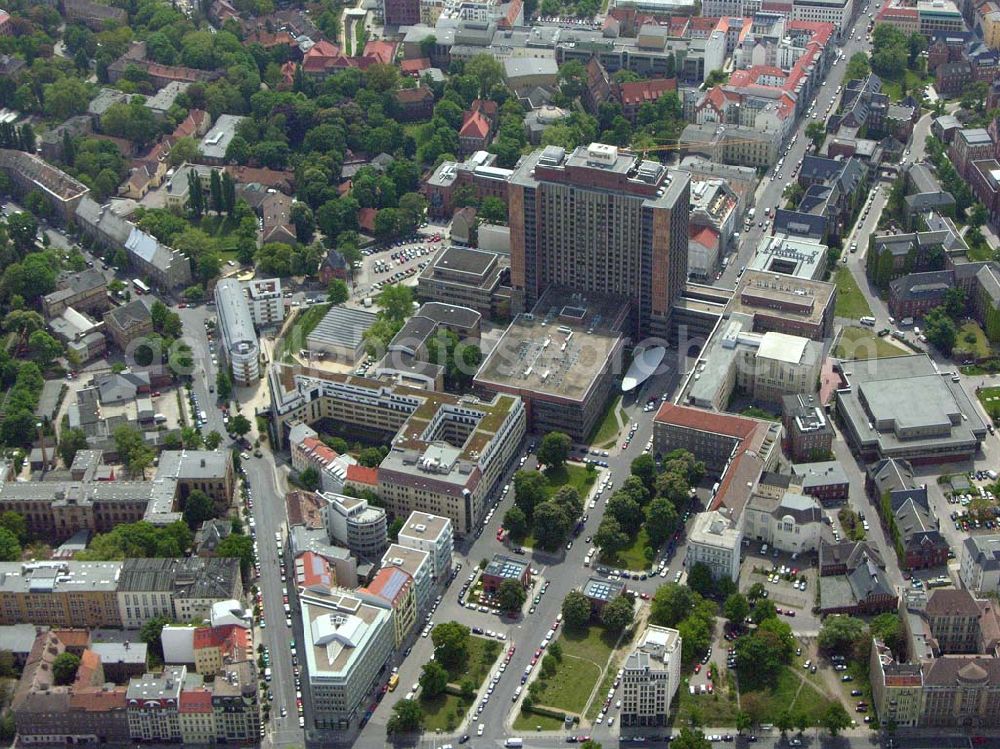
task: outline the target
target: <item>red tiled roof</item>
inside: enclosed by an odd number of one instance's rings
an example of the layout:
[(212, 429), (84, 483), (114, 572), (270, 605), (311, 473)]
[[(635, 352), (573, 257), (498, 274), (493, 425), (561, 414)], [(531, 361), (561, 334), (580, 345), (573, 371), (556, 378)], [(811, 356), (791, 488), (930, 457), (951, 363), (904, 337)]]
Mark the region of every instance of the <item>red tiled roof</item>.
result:
[(348, 466), (346, 474), (346, 480), (353, 483), (377, 486), (378, 469), (353, 464)]
[(706, 247), (714, 249), (718, 247), (719, 243), (719, 232), (710, 227), (701, 227), (691, 226), (690, 239)]
[(101, 667), (101, 660), (97, 653), (89, 649), (82, 653), (76, 675), (75, 682), (81, 685), (91, 685), (97, 672)]
[(119, 709), (124, 710), (126, 706), (127, 687), (119, 686), (109, 690), (104, 690), (99, 687), (75, 688), (70, 691), (69, 704), (71, 708), (87, 712), (106, 712)]
[(374, 231), (374, 222), (377, 215), (377, 209), (367, 207), (365, 208), (361, 208), (358, 212), (358, 226), (370, 233)]
[(484, 139), (488, 136), (490, 129), (490, 124), (480, 111), (470, 112), (464, 115), (464, 122), (459, 133), (459, 137), (474, 137)]
[(371, 40), (366, 43), (363, 50), (363, 56), (375, 58), (379, 63), (386, 64), (392, 64), (396, 54), (397, 44), (384, 40)]
[(758, 422), (745, 418), (706, 411), (684, 406), (679, 406), (669, 402), (662, 404), (653, 421), (714, 433), (727, 435), (735, 438), (744, 439), (750, 435), (756, 427)]
[[(372, 581), (364, 590), (372, 594), (383, 598), (394, 604), (405, 592), (408, 587), (407, 583), (412, 586), (412, 576), (407, 572), (397, 567), (383, 567), (376, 574)], [(406, 582), (401, 582), (401, 575), (406, 577)]]
[(182, 690), (180, 694), (180, 703), (178, 709), (179, 713), (208, 713), (212, 712), (212, 692), (206, 689), (198, 689), (194, 690)]
[(321, 556), (307, 550), (297, 558), (302, 562), (303, 575), (299, 576), (296, 569), (297, 583), (303, 587), (311, 587), (320, 586), (328, 588), (333, 585), (334, 579), (329, 562)]
[(430, 89), (424, 86), (417, 86), (419, 87), (408, 89), (403, 89), (397, 90), (394, 94), (395, 98), (400, 104), (415, 103), (421, 103), (429, 100), (433, 100), (433, 94)]
[(341, 52), (339, 47), (326, 40), (320, 40), (313, 45), (304, 55), (304, 59), (317, 58), (329, 58), (338, 57)]
[(665, 93), (677, 91), (676, 79), (671, 78), (667, 79), (655, 79), (623, 83), (619, 88), (622, 104), (638, 104), (659, 100)]
[(89, 631), (85, 629), (70, 628), (60, 629), (52, 630), (52, 634), (56, 636), (63, 644), (68, 649), (83, 649), (89, 647), (91, 641)]
[(407, 74), (412, 74), (421, 72), (432, 67), (430, 60), (427, 58), (417, 58), (415, 59), (402, 60), (399, 67), (402, 73)]
[(338, 453), (323, 443), (319, 438), (313, 437), (307, 437), (302, 442), (303, 450), (307, 452), (313, 457), (326, 464), (330, 463), (338, 457)]

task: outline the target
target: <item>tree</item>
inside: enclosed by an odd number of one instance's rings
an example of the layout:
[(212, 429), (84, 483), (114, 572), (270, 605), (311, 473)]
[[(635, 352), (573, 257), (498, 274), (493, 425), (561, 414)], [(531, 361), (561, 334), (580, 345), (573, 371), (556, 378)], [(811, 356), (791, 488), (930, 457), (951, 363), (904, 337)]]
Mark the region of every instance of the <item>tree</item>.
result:
[(629, 542), (629, 538), (623, 531), (619, 523), (614, 517), (606, 516), (602, 520), (593, 538), (594, 544), (601, 549), (602, 556), (613, 558), (619, 551), (627, 546)]
[(424, 664), (421, 675), (419, 679), (419, 683), (423, 691), (423, 696), (429, 698), (433, 698), (443, 693), (448, 684), (449, 678), (448, 671), (436, 660), (431, 660)]
[(775, 618), (777, 615), (776, 607), (769, 599), (758, 599), (751, 612), (751, 618), (754, 623), (759, 624), (768, 619)]
[(122, 425), (115, 430), (113, 434), (117, 453), (128, 473), (133, 476), (143, 476), (146, 469), (153, 463), (153, 452), (145, 443), (141, 433), (136, 429), (128, 425)]
[(88, 449), (88, 443), (86, 434), (82, 429), (76, 428), (66, 428), (61, 432), (58, 450), (65, 466), (69, 467), (72, 463), (77, 451)]
[(146, 644), (150, 653), (162, 661), (163, 657), (163, 653), (161, 637), (163, 627), (171, 623), (169, 618), (158, 616), (150, 619), (140, 627), (139, 634), (140, 640)]
[(655, 484), (657, 473), (655, 461), (651, 455), (647, 453), (639, 456), (632, 460), (630, 467), (631, 475), (638, 477), (643, 483), (649, 493), (652, 494), (655, 490)]
[(8, 510), (0, 513), (0, 528), (5, 529), (14, 535), (19, 544), (23, 545), (27, 543), (29, 539), (28, 528), (27, 523), (23, 515), (14, 511)]
[(564, 541), (572, 526), (572, 520), (563, 507), (553, 500), (548, 500), (535, 507), (533, 515), (533, 530), (536, 541), (541, 548), (551, 551), (557, 549)]
[(665, 542), (677, 528), (679, 517), (676, 507), (667, 499), (659, 497), (651, 501), (647, 509), (646, 528), (650, 541), (654, 546), (658, 546)]
[(856, 52), (850, 59), (846, 68), (845, 75), (846, 80), (864, 79), (870, 72), (870, 62), (867, 54), (863, 52)]
[(219, 400), (228, 401), (232, 395), (232, 381), (227, 370), (220, 367), (216, 377), (216, 393)]
[(192, 530), (196, 529), (205, 521), (215, 517), (214, 505), (212, 499), (202, 491), (198, 489), (194, 489), (188, 495), (184, 503), (183, 516), (185, 521)]
[(559, 467), (563, 465), (568, 457), (572, 446), (572, 441), (569, 436), (561, 432), (549, 432), (542, 439), (537, 451), (538, 461), (548, 466)]
[(520, 609), (528, 596), (519, 580), (511, 580), (509, 579), (502, 582), (497, 591), (497, 602), (501, 609), (508, 612), (514, 612)]
[(829, 706), (821, 718), (821, 723), (829, 732), (833, 736), (837, 736), (840, 731), (848, 728), (851, 724), (851, 719), (843, 706), (840, 702), (833, 702)]
[(817, 150), (821, 147), (827, 134), (825, 122), (815, 121), (806, 126), (805, 136), (810, 139)]
[(506, 224), (508, 220), (508, 216), (506, 203), (498, 198), (491, 196), (483, 200), (478, 213), (479, 218), (486, 222), (496, 224)]
[(732, 623), (741, 625), (750, 613), (750, 607), (746, 597), (737, 592), (730, 595), (726, 600), (723, 607), (723, 615)]
[(865, 634), (865, 625), (862, 620), (849, 616), (838, 615), (836, 616), (828, 616), (824, 621), (817, 639), (818, 646), (826, 653), (846, 655), (852, 652), (855, 645)]
[(345, 282), (339, 279), (333, 279), (328, 288), (328, 301), (334, 304), (342, 304), (348, 300), (350, 295), (348, 286)]
[(943, 306), (947, 315), (956, 320), (965, 314), (966, 304), (967, 299), (965, 290), (958, 286), (952, 286), (945, 291)]
[(402, 322), (413, 313), (413, 291), (411, 287), (398, 284), (392, 284), (381, 290), (376, 300), (381, 309), (380, 314), (390, 320)]
[(469, 628), (455, 621), (449, 621), (435, 626), (431, 633), (431, 638), (435, 648), (435, 658), (447, 668), (454, 668), (463, 664), (468, 656), (468, 648), (470, 633)]
[(38, 222), (32, 214), (23, 212), (17, 212), (10, 215), (7, 219), (7, 234), (19, 251), (26, 254), (34, 249), (38, 230)]
[(413, 700), (404, 699), (397, 702), (393, 707), (392, 714), (386, 725), (387, 735), (410, 733), (418, 732), (424, 723), (424, 714), (418, 703)]
[(704, 563), (698, 562), (691, 567), (689, 571), (687, 583), (690, 588), (703, 596), (707, 597), (713, 594), (715, 587), (715, 582), (710, 568)]
[(503, 527), (507, 529), (512, 537), (521, 538), (527, 535), (528, 529), (527, 519), (523, 510), (519, 507), (515, 505), (510, 508), (505, 514), (503, 518)]
[(205, 448), (209, 450), (214, 450), (218, 448), (222, 441), (222, 435), (216, 430), (212, 430), (209, 434), (205, 436), (204, 441)]
[(247, 434), (252, 428), (249, 420), (242, 414), (237, 414), (235, 417), (231, 418), (229, 426), (231, 432), (241, 437)]
[(80, 663), (80, 657), (70, 652), (63, 652), (57, 656), (53, 662), (52, 667), (53, 676), (56, 684), (60, 686), (68, 686), (74, 682)]
[(529, 521), (532, 517), (535, 507), (545, 501), (547, 497), (547, 483), (544, 476), (537, 471), (530, 471), (520, 470), (514, 474), (514, 483), (515, 505), (521, 509)]
[(6, 528), (0, 527), (0, 561), (16, 561), (20, 559), (22, 550), (16, 535)]
[(589, 599), (580, 591), (574, 590), (568, 593), (564, 599), (561, 609), (566, 626), (572, 629), (583, 629), (589, 622), (591, 614), (591, 607)]
[(905, 662), (906, 650), (906, 638), (901, 619), (896, 615), (889, 612), (875, 617), (869, 624), (871, 635), (882, 641), (897, 657), (898, 661)]
[(684, 727), (674, 737), (670, 744), (671, 749), (711, 749), (712, 745), (701, 730), (694, 730)]
[(620, 595), (605, 605), (601, 613), (601, 621), (609, 632), (620, 633), (632, 625), (635, 613), (633, 599), (627, 595)]
[(736, 714), (735, 723), (738, 732), (741, 736), (746, 731), (750, 730), (754, 724), (750, 714), (741, 710)]
[(479, 95), (485, 97), (495, 85), (501, 83), (504, 77), (503, 67), (495, 57), (489, 54), (482, 53), (476, 55), (466, 62), (463, 73), (479, 82)]
[(775, 724), (783, 736), (794, 727), (794, 718), (790, 709), (786, 708), (776, 717)]
[(795, 726), (800, 734), (807, 730), (811, 724), (810, 716), (803, 710), (798, 710), (795, 714), (793, 718)]
[(310, 466), (299, 472), (299, 483), (306, 489), (310, 491), (314, 491), (318, 489), (320, 485), (320, 476), (317, 470), (314, 467)]
[(695, 602), (693, 593), (689, 588), (672, 583), (668, 583), (660, 587), (653, 597), (651, 605), (650, 621), (657, 625), (675, 628), (679, 622), (686, 618), (692, 610)]

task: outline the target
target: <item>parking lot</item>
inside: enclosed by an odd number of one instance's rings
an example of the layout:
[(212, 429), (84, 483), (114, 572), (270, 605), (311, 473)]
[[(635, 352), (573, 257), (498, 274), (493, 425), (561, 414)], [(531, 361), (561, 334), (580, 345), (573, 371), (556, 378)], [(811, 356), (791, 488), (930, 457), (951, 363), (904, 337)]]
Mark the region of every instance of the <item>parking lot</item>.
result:
[(817, 590), (817, 556), (814, 552), (792, 555), (785, 553), (776, 553), (772, 548), (762, 551), (765, 545), (752, 542), (744, 558), (740, 578), (740, 589), (744, 594), (756, 583), (763, 585), (769, 599), (777, 608), (779, 615), (788, 622), (796, 635), (811, 636), (818, 634), (820, 624), (818, 619), (812, 612)]
[(362, 250), (363, 260), (355, 275), (356, 289), (356, 296), (363, 297), (374, 295), (384, 286), (397, 283), (414, 284), (417, 276), (433, 259), (434, 254), (443, 247), (443, 238), (440, 232), (428, 235), (416, 234), (406, 239), (386, 244), (376, 245)]

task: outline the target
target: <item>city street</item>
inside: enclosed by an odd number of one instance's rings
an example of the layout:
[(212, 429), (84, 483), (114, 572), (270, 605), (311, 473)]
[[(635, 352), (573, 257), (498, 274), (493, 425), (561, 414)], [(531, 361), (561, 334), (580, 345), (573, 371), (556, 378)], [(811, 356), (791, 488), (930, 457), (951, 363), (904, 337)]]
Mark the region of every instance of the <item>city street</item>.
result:
[[(870, 7), (863, 5), (854, 24), (844, 36), (845, 42), (842, 47), (844, 58), (830, 67), (825, 82), (815, 95), (815, 112), (820, 116), (816, 121), (804, 115), (794, 130), (795, 142), (786, 156), (782, 150), (784, 161), (780, 179), (771, 168), (758, 187), (753, 205), (756, 210), (756, 216), (750, 229), (740, 235), (740, 241), (736, 253), (730, 257), (728, 265), (715, 285), (730, 288), (735, 286), (741, 269), (750, 262), (763, 235), (770, 234), (770, 226), (766, 218), (771, 209), (782, 207), (785, 202), (782, 197), (783, 190), (792, 182), (791, 173), (795, 166), (804, 156), (811, 142), (805, 135), (806, 127), (813, 122), (820, 122), (827, 117), (826, 110), (832, 104), (831, 113), (836, 110), (837, 90), (844, 82), (847, 65), (852, 55), (858, 52), (871, 53), (871, 45), (866, 41), (864, 32), (870, 19), (867, 14)], [(760, 221), (766, 221), (763, 227), (757, 226)]]

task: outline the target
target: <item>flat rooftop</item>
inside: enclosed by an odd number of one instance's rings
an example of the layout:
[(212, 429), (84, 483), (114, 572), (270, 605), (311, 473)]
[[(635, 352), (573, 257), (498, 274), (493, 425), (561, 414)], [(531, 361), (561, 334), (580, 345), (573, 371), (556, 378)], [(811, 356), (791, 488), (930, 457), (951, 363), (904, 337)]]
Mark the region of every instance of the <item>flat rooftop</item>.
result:
[(817, 324), (823, 320), (824, 312), (836, 293), (836, 287), (832, 283), (748, 269), (740, 280), (727, 309), (727, 313), (741, 312), (746, 314), (771, 313), (809, 323)]
[(361, 344), (365, 332), (373, 325), (377, 318), (376, 314), (367, 310), (350, 308), (337, 305), (331, 307), (325, 316), (307, 336), (307, 344), (319, 343), (349, 347), (353, 349)]
[(620, 316), (621, 301), (596, 295), (567, 297), (547, 293), (532, 312), (518, 315), (505, 332), (476, 375), (476, 383), (487, 387), (495, 385), (507, 390), (527, 391), (575, 402), (585, 401), (611, 361), (620, 355), (624, 336), (608, 324)]
[(498, 257), (497, 253), (467, 247), (450, 246), (439, 254), (433, 265), (438, 270), (459, 274), (465, 274), (476, 277), (483, 277), (496, 262)]

